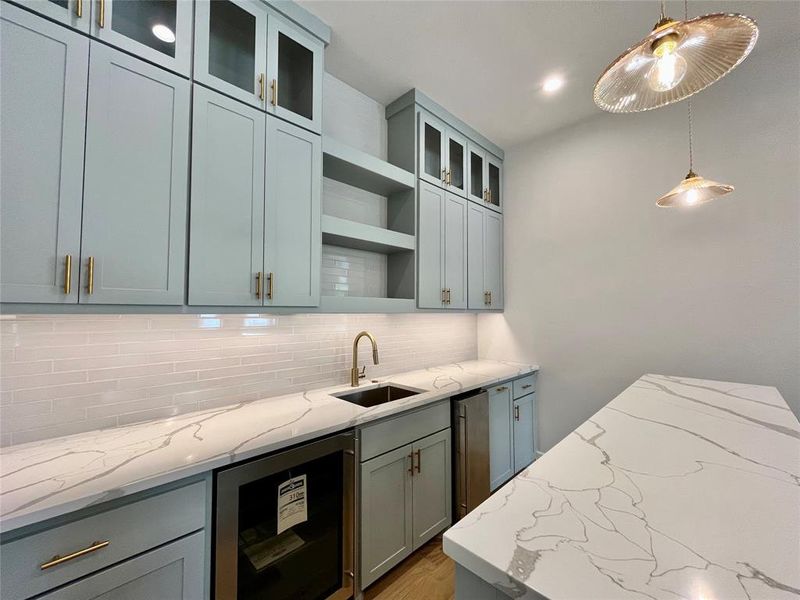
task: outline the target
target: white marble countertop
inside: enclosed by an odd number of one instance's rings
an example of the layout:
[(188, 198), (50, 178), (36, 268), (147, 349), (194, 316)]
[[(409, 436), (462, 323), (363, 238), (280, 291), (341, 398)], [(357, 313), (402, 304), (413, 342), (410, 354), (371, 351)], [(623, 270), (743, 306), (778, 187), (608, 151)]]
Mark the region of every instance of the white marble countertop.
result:
[(443, 548), (455, 561), (512, 597), (557, 600), (649, 599), (734, 600), (800, 598), (800, 424), (775, 388), (646, 374), (446, 533)]
[[(417, 407), (466, 391), (503, 381), (538, 370), (538, 366), (487, 360), (476, 360), (393, 375), (372, 381), (387, 381), (423, 390), (421, 394), (366, 409), (329, 395), (352, 388), (343, 386), (277, 397), (212, 409), (120, 428), (96, 431), (0, 449), (0, 529), (8, 531), (82, 508), (167, 483)], [(370, 387), (370, 383), (362, 383), (362, 389)]]

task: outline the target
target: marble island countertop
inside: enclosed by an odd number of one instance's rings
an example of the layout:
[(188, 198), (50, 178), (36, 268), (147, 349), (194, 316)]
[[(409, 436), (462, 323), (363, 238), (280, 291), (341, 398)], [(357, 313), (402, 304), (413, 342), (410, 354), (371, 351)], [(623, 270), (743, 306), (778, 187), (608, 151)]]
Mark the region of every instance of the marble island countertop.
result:
[(775, 388), (646, 374), (444, 534), (444, 551), (463, 567), (513, 598), (564, 600), (643, 599), (748, 600), (800, 598), (800, 424)]
[[(420, 389), (423, 393), (370, 408), (364, 408), (330, 395), (352, 389), (344, 386), (282, 396), (206, 410), (120, 428), (103, 430), (4, 448), (0, 452), (0, 529), (8, 531), (105, 501), (154, 487), (411, 409), (466, 391), (514, 378), (537, 370), (538, 366), (488, 360), (476, 360), (393, 375), (375, 380)], [(373, 385), (366, 381), (361, 388)]]

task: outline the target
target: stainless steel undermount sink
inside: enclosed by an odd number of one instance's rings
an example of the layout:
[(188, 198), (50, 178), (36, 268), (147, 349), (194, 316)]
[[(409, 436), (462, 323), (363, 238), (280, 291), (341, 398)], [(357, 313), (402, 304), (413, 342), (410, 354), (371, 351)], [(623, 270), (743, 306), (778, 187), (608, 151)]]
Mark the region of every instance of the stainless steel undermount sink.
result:
[(367, 408), (423, 393), (423, 391), (410, 388), (399, 387), (390, 383), (386, 383), (378, 386), (364, 389), (355, 389), (351, 391), (341, 392), (332, 395), (333, 396), (358, 405)]

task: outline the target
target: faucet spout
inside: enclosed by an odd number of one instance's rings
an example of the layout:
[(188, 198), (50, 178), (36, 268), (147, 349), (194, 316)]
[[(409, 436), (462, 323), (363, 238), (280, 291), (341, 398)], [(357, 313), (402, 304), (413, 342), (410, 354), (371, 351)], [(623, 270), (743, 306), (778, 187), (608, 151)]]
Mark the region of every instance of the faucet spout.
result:
[(356, 335), (353, 344), (351, 378), (351, 387), (358, 387), (360, 378), (365, 377), (365, 374), (360, 373), (358, 367), (358, 343), (362, 337), (368, 337), (372, 346), (372, 350), (373, 362), (375, 365), (379, 364), (379, 360), (377, 342), (373, 335), (366, 331), (362, 331)]

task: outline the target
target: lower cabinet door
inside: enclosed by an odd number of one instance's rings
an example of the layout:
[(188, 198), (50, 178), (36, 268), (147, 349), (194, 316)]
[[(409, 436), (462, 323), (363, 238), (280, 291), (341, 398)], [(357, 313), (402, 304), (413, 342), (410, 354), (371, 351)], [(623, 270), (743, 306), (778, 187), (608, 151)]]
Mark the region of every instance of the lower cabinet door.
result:
[(452, 511), (451, 491), (452, 487), (451, 472), (451, 433), (449, 428), (416, 441), (413, 445), (414, 471), (412, 479), (413, 497), (413, 550), (418, 549), (438, 533), (451, 524)]
[(494, 490), (511, 478), (514, 473), (512, 410), (512, 400), (511, 389), (509, 385), (502, 385), (489, 388), (490, 438), (490, 489)]
[(263, 270), (265, 139), (266, 116), (264, 112), (195, 84), (192, 137), (192, 174), (189, 265), (189, 305), (261, 306), (264, 280), (258, 276)]
[(90, 47), (89, 77), (81, 259), (80, 303), (107, 304), (180, 305), (184, 303), (190, 111), (190, 84), (187, 80), (92, 40)]
[(321, 257), (321, 200), (322, 164), (321, 137), (273, 116), (267, 115), (265, 248), (264, 255), (265, 270), (268, 271), (264, 306), (314, 306), (319, 305)]
[(534, 417), (535, 409), (534, 400), (535, 394), (529, 394), (514, 401), (514, 421), (513, 425), (514, 433), (514, 469), (515, 473), (520, 471), (532, 463), (534, 459)]
[(204, 598), (205, 564), (204, 558), (205, 542), (203, 532), (198, 532), (135, 557), (39, 597), (42, 600), (134, 600), (147, 599), (170, 600), (196, 600)]
[(411, 553), (413, 544), (412, 523), (412, 447), (410, 444), (361, 463), (361, 527), (360, 534), (361, 588), (368, 586)]

